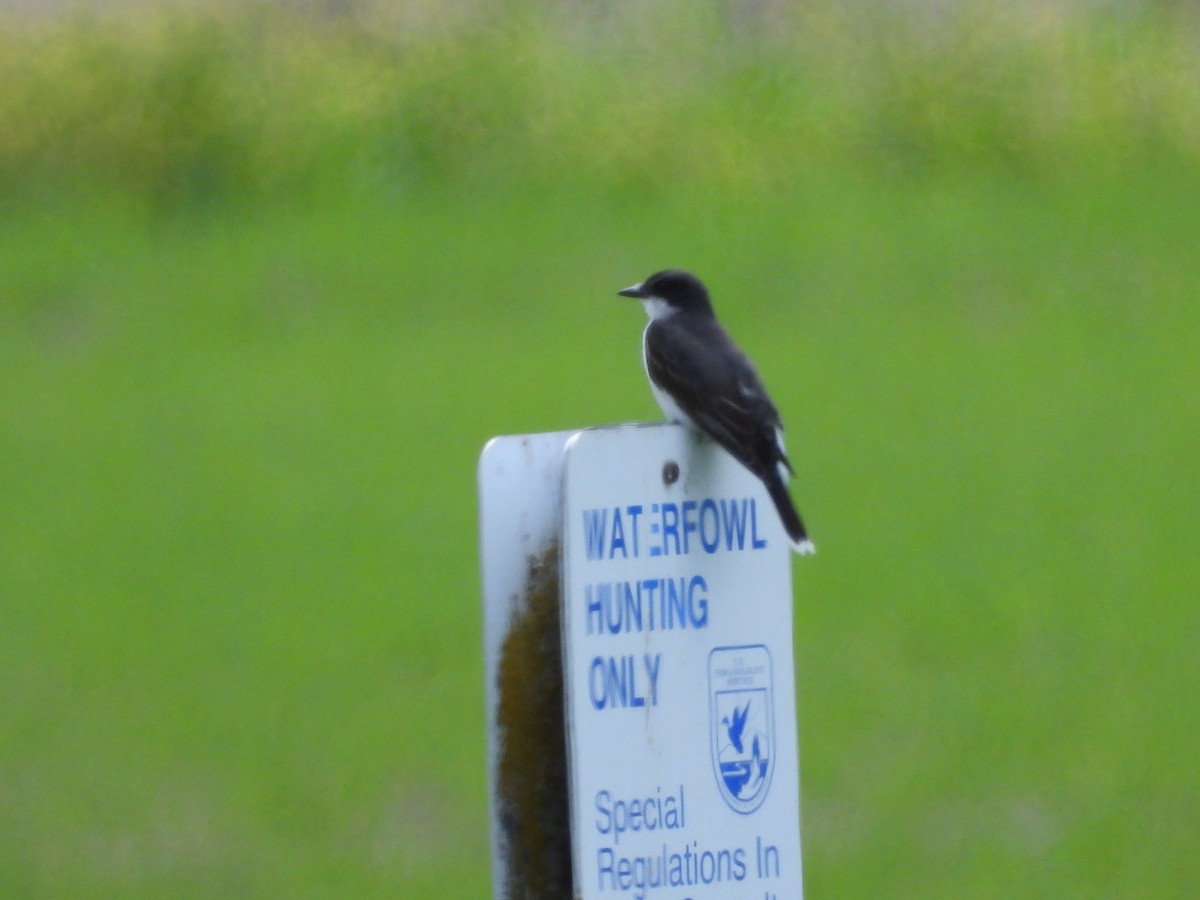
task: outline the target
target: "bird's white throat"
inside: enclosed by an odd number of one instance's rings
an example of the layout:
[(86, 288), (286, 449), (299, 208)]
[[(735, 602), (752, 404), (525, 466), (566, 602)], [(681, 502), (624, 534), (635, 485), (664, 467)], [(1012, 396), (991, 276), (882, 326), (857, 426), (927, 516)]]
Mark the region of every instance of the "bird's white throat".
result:
[(661, 298), (652, 296), (641, 299), (641, 301), (647, 314), (652, 321), (666, 318), (677, 312), (677, 309)]

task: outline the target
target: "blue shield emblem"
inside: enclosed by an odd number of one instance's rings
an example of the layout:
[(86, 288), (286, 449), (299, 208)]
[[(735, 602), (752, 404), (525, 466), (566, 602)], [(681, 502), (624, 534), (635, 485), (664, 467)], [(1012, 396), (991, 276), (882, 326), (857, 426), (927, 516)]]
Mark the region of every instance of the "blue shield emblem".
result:
[(709, 655), (710, 736), (713, 766), (719, 791), (727, 804), (735, 811), (742, 814), (752, 813), (762, 804), (768, 792), (773, 771), (774, 729), (774, 709), (769, 650), (763, 645), (715, 648)]

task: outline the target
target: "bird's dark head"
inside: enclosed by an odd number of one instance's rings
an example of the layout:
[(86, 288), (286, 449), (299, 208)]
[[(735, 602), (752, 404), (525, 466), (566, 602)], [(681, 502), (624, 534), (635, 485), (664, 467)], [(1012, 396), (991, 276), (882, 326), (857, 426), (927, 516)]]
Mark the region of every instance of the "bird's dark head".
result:
[(642, 282), (618, 292), (621, 296), (632, 297), (641, 300), (652, 317), (677, 311), (712, 312), (708, 291), (698, 277), (682, 270), (673, 269), (657, 272)]

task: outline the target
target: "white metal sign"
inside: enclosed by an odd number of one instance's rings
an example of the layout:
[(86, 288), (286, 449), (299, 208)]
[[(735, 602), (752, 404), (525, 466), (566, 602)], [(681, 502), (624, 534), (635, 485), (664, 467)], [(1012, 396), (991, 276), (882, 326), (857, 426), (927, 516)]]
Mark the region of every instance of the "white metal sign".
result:
[(757, 900), (802, 897), (790, 554), (785, 534), (759, 481), (715, 445), (675, 426), (625, 426), (579, 432), (566, 442), (563, 473), (562, 614), (573, 872), (576, 895), (587, 900), (614, 898), (681, 900)]

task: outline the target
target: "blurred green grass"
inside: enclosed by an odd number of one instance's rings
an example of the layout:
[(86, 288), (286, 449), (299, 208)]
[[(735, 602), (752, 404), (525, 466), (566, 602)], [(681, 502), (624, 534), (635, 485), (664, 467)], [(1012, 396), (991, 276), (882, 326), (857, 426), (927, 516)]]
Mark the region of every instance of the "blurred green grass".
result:
[(1028, 6), (1007, 17), (980, 5), (930, 21), (889, 9), (679, 15), (669, 4), (585, 17), (576, 7), (530, 4), (439, 20), (417, 6), (329, 13), (210, 6), (130, 17), (4, 17), (0, 189), (0, 894), (15, 896), (484, 896), (488, 880), (473, 462), (488, 436), (657, 417), (637, 361), (641, 316), (612, 292), (663, 265), (689, 266), (708, 280), (724, 320), (758, 361), (789, 425), (799, 499), (823, 552), (795, 568), (805, 864), (809, 897), (1187, 897), (1200, 879), (1190, 838), (1200, 826), (1196, 635), (1200, 281), (1194, 28), (1164, 5), (1129, 14)]

